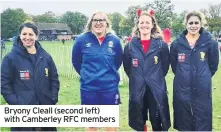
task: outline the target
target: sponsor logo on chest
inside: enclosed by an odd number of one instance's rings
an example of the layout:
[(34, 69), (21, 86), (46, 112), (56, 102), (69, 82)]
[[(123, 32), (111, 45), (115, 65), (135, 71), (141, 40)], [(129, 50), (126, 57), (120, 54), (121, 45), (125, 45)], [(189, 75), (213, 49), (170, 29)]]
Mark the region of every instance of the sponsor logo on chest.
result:
[(138, 67), (139, 66), (139, 62), (138, 59), (132, 59), (132, 63), (134, 67)]
[(25, 71), (20, 71), (20, 79), (23, 80), (29, 80), (30, 78), (30, 74), (29, 70), (23, 70)]
[(185, 62), (186, 57), (185, 53), (178, 53), (178, 61), (181, 62)]

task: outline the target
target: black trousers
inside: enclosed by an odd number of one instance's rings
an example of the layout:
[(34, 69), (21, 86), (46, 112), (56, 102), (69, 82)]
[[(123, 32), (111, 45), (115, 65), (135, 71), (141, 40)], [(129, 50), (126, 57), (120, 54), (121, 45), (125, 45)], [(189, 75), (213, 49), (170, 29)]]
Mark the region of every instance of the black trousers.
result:
[(143, 119), (145, 124), (146, 124), (146, 120), (148, 120), (148, 110), (149, 112), (149, 118), (152, 126), (152, 130), (155, 131), (162, 131), (161, 119), (159, 111), (155, 98), (154, 98), (152, 93), (149, 87), (147, 86), (145, 90), (145, 93), (143, 99), (143, 116), (144, 114)]

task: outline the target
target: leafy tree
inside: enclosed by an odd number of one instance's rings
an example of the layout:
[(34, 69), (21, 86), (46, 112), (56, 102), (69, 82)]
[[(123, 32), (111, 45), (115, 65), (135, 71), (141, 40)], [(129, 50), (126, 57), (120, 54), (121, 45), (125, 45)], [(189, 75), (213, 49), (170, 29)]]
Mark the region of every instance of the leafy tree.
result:
[(66, 23), (71, 29), (73, 33), (74, 34), (78, 34), (82, 33), (86, 24), (88, 19), (87, 16), (86, 16), (83, 14), (79, 12), (75, 12), (67, 11), (66, 13), (61, 16), (61, 22)]
[(132, 31), (132, 27), (130, 25), (131, 22), (130, 19), (126, 18), (122, 18), (124, 19), (121, 19), (119, 26), (120, 24), (119, 33), (120, 34), (126, 36), (127, 36), (131, 35)]
[(132, 6), (128, 7), (128, 8), (126, 12), (127, 19), (126, 23), (129, 24), (126, 26), (131, 27), (131, 29), (134, 27), (135, 21), (137, 17), (137, 10), (140, 9), (142, 10), (143, 8), (139, 5), (135, 5), (137, 6)]
[(41, 15), (33, 16), (33, 21), (36, 22), (52, 23), (54, 23), (58, 22), (58, 21), (55, 14), (53, 12), (49, 11), (47, 12), (45, 12), (45, 13)]
[(153, 3), (150, 3), (146, 5), (149, 6), (154, 10), (156, 15), (155, 14), (158, 23), (159, 25), (162, 29), (167, 28), (171, 26), (170, 22), (172, 19), (173, 14), (174, 6), (171, 2), (171, 0), (154, 0)]
[(187, 12), (188, 11), (183, 11), (182, 13), (178, 14), (174, 13), (176, 14), (173, 14), (171, 23), (172, 35), (172, 36), (176, 36), (182, 32), (185, 28), (184, 23), (183, 24), (185, 16)]
[(122, 15), (120, 13), (114, 12), (116, 13), (108, 14), (108, 16), (111, 22), (112, 26), (112, 28), (116, 33), (118, 36), (120, 33), (120, 22), (123, 18), (124, 19)]
[(201, 9), (201, 13), (202, 11), (205, 15), (208, 23), (209, 29), (211, 32), (215, 32), (217, 33), (221, 31), (221, 3), (217, 5), (210, 5), (208, 9), (207, 10), (205, 9)]
[(151, 3), (145, 3), (144, 6), (139, 5), (133, 6), (131, 6), (127, 9), (126, 14), (127, 18), (126, 19), (126, 24), (129, 24), (124, 26), (129, 27), (131, 27), (131, 30), (134, 27), (135, 21), (137, 17), (137, 11), (138, 9), (145, 10), (153, 9), (155, 13), (155, 16), (159, 25), (162, 29), (165, 28), (171, 27), (171, 23), (173, 15), (174, 6), (171, 2), (171, 0), (156, 0)]
[(1, 13), (1, 32), (2, 34), (0, 35), (4, 38), (7, 38), (12, 37), (16, 35), (18, 35), (18, 30), (19, 28), (22, 24), (23, 23), (28, 19), (30, 19), (26, 13), (21, 9), (20, 8), (16, 9), (11, 9), (9, 8), (5, 10)]
[(209, 14), (211, 18), (220, 18), (221, 16), (221, 3), (217, 5), (210, 5), (208, 11)]

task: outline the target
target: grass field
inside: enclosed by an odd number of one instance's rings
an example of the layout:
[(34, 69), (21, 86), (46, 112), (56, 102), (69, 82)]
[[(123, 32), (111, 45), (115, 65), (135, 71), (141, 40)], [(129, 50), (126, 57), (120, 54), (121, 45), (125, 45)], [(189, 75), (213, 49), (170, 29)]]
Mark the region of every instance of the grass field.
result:
[[(80, 104), (79, 82), (77, 78), (73, 78), (61, 75), (59, 79), (60, 79), (61, 85), (59, 95), (59, 100), (58, 105), (76, 105)], [(219, 65), (219, 69), (216, 73), (213, 78), (213, 84), (212, 88), (213, 92), (213, 131), (221, 131), (221, 117), (220, 119), (221, 113), (221, 79), (220, 81), (221, 75), (221, 65)], [(126, 85), (122, 85), (118, 88), (120, 89), (121, 99), (122, 104), (120, 106), (120, 125), (119, 130), (122, 131), (133, 131), (128, 125), (128, 86)], [(173, 94), (172, 87), (173, 75), (171, 71), (170, 70), (166, 77), (167, 85), (169, 93), (168, 95), (169, 97), (170, 112), (171, 120), (172, 125), (173, 123), (173, 119), (172, 98), (172, 92)], [(85, 129), (81, 128), (58, 128), (58, 131), (82, 131)], [(53, 43), (51, 43), (47, 45), (46, 42), (43, 42), (43, 47), (52, 49), (51, 51), (53, 51), (52, 44)], [(9, 131), (9, 128), (1, 128), (2, 131)], [(57, 57), (60, 57), (58, 56), (61, 55), (56, 51), (50, 53), (53, 54), (59, 54)], [(71, 41), (70, 44), (64, 45), (65, 46), (70, 46), (70, 51), (71, 49)], [(170, 131), (174, 131), (174, 130), (171, 126)], [(1, 100), (1, 103), (4, 104), (4, 100)], [(149, 127), (150, 125), (148, 121)], [(105, 129), (101, 129), (99, 130), (103, 130)], [(62, 47), (61, 43), (60, 44)]]

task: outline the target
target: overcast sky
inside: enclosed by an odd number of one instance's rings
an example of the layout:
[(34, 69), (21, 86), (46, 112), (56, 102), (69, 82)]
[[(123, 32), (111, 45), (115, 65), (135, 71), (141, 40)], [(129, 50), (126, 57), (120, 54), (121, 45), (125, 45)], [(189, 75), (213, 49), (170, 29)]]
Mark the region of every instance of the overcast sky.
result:
[[(118, 12), (122, 14), (123, 15), (125, 15), (125, 12), (129, 6), (141, 4), (152, 1), (154, 0), (145, 0), (147, 1), (141, 0), (71, 0), (34, 0), (30, 2), (30, 0), (25, 0), (27, 1), (21, 0), (0, 0), (1, 4), (0, 10), (1, 12), (6, 9), (9, 8), (22, 8), (26, 13), (36, 15), (42, 14), (48, 11), (51, 11), (58, 15), (60, 15), (66, 12), (67, 11), (73, 11), (73, 12), (77, 11), (89, 16), (96, 10), (100, 10), (105, 12), (107, 13)], [(175, 6), (175, 12), (179, 13), (185, 10), (197, 10), (203, 8), (208, 8), (208, 6), (212, 4), (212, 5), (216, 4), (221, 3), (221, 0), (171, 0), (171, 1)]]

